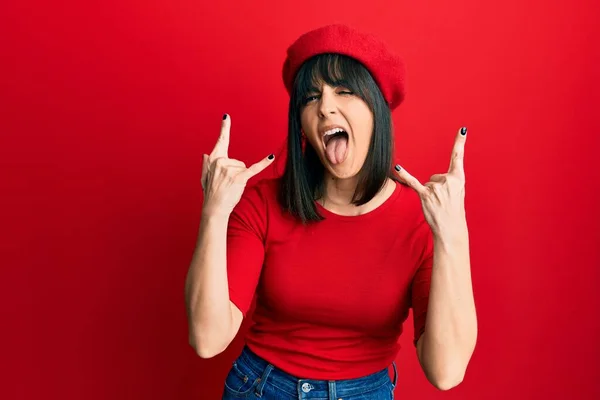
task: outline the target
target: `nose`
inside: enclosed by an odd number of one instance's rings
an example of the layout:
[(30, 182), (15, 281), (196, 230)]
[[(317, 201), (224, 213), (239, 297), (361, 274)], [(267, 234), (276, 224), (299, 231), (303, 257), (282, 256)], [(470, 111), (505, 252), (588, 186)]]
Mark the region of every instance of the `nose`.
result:
[(327, 90), (324, 90), (321, 96), (319, 110), (320, 117), (323, 118), (327, 115), (335, 114), (337, 110), (337, 106), (335, 96)]

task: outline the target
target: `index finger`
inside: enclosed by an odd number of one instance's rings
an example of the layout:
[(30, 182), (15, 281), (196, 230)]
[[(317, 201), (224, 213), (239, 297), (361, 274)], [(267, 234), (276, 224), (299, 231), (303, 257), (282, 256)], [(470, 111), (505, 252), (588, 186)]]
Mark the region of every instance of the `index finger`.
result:
[(228, 151), (230, 139), (230, 132), (231, 120), (229, 114), (224, 114), (219, 138), (211, 154), (211, 158), (220, 157), (224, 157), (228, 158)]
[(466, 141), (467, 127), (463, 127), (459, 129), (456, 137), (452, 152), (450, 164), (448, 173), (457, 173), (460, 175), (464, 174), (464, 150)]

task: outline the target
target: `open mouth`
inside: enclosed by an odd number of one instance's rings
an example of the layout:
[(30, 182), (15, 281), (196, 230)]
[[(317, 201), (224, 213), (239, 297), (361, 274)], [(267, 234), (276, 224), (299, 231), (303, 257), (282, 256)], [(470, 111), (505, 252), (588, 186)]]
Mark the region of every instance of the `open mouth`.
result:
[(340, 138), (344, 138), (348, 141), (348, 133), (340, 128), (339, 128), (332, 130), (330, 134), (329, 132), (324, 135), (323, 140), (325, 147), (327, 147), (330, 142), (335, 139)]

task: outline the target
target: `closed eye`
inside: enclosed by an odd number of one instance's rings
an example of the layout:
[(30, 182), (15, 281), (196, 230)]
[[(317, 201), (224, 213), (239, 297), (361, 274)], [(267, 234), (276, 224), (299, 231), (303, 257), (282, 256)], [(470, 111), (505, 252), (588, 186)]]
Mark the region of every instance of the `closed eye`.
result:
[[(303, 103), (306, 104), (312, 101), (312, 100), (316, 100), (319, 96), (320, 95), (312, 95), (314, 96), (309, 96), (305, 98), (304, 97)], [(338, 92), (339, 94), (348, 95), (354, 95), (354, 92), (347, 90), (342, 90)]]

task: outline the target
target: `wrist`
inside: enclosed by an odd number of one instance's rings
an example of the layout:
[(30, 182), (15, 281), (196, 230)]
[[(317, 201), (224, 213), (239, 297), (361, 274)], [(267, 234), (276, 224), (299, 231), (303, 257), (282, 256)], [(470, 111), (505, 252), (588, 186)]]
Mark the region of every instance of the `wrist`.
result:
[(459, 227), (454, 228), (456, 229), (438, 231), (433, 233), (433, 241), (439, 245), (453, 247), (459, 245), (468, 245), (469, 241), (468, 229), (467, 229), (466, 225)]
[(225, 214), (208, 213), (202, 212), (201, 218), (198, 230), (197, 244), (199, 243), (208, 235), (212, 237), (216, 237), (227, 234), (229, 216)]
[(230, 210), (224, 210), (216, 205), (206, 201), (203, 205), (201, 212), (201, 220), (220, 221), (228, 221), (230, 216), (231, 212)]
[(201, 217), (201, 222), (208, 223), (212, 223), (214, 222), (219, 223), (223, 222), (227, 223), (230, 217), (230, 212), (222, 212), (214, 210), (202, 210)]

